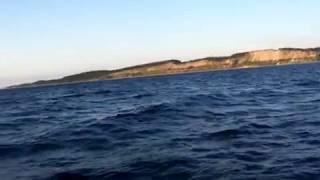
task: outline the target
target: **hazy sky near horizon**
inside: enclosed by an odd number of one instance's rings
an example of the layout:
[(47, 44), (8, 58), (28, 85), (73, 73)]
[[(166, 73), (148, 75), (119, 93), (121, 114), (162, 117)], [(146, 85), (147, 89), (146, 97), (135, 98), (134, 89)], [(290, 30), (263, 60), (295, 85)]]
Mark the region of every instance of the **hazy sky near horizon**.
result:
[(319, 0), (219, 0), (121, 0), (39, 0), (0, 0), (0, 87), (33, 80), (55, 78), (88, 70), (111, 69), (138, 64), (169, 59), (177, 59), (186, 60), (210, 56), (228, 55), (235, 52), (257, 49), (288, 47), (315, 47), (320, 45)]

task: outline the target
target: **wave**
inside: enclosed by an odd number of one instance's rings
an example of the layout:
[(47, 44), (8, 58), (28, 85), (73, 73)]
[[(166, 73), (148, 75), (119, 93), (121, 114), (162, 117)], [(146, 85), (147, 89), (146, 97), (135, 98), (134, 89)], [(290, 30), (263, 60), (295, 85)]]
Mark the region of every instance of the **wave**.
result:
[(85, 94), (84, 93), (81, 93), (77, 94), (73, 94), (65, 95), (58, 98), (64, 99), (73, 98), (77, 98), (85, 96)]
[(250, 126), (248, 127), (252, 127), (258, 129), (268, 129), (273, 128), (271, 126), (264, 124), (252, 123), (248, 125)]
[(96, 91), (91, 94), (100, 95), (108, 95), (113, 92), (110, 90), (99, 90), (101, 91)]
[(58, 173), (48, 178), (44, 179), (45, 180), (90, 180), (92, 177), (84, 175), (80, 173), (66, 172), (61, 172), (63, 173)]
[(296, 83), (295, 85), (297, 86), (308, 87), (318, 87), (320, 85), (320, 81), (316, 80), (304, 80), (304, 81)]
[(239, 138), (243, 136), (253, 134), (248, 130), (247, 130), (239, 128), (237, 130), (237, 128), (235, 129), (230, 129), (222, 130), (215, 132), (206, 133), (202, 134), (202, 137), (206, 139), (212, 139), (221, 140), (232, 139)]
[(177, 111), (177, 109), (172, 108), (172, 106), (168, 103), (159, 103), (161, 104), (156, 104), (145, 106), (141, 106), (123, 113), (119, 113), (115, 115), (104, 118), (105, 120), (110, 119), (123, 119), (132, 117), (147, 116), (160, 115), (166, 113), (170, 111)]
[(46, 142), (41, 143), (39, 142), (37, 142), (35, 143), (14, 144), (10, 144), (4, 145), (5, 144), (0, 145), (0, 157), (2, 158), (21, 157), (28, 155), (42, 152), (51, 151), (64, 148), (63, 147), (63, 146), (59, 144)]
[(150, 93), (145, 93), (143, 94), (137, 94), (132, 97), (132, 98), (137, 99), (142, 99), (146, 97), (151, 97), (154, 95)]
[(113, 91), (107, 90), (99, 90), (97, 91), (87, 91), (76, 93), (68, 94), (61, 96), (53, 98), (53, 100), (63, 99), (76, 98), (85, 97), (89, 95), (107, 95), (111, 93)]
[(188, 179), (192, 178), (193, 174), (193, 169), (197, 163), (197, 162), (192, 159), (184, 158), (186, 159), (169, 159), (149, 161), (145, 161), (141, 160), (121, 167), (116, 170), (109, 169), (99, 170), (95, 169), (85, 170), (80, 170), (61, 172), (52, 175), (44, 180), (71, 180), (73, 179), (78, 180), (101, 179), (115, 180), (136, 179)]

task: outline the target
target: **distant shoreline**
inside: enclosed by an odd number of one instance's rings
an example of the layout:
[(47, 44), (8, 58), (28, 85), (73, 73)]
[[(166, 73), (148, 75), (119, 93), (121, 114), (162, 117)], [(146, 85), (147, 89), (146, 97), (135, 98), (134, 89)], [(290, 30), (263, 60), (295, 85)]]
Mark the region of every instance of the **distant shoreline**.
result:
[(101, 79), (82, 81), (70, 82), (53, 84), (33, 85), (28, 86), (16, 87), (10, 87), (0, 88), (0, 90), (5, 90), (24, 89), (45, 87), (58, 86), (87, 83), (93, 82), (112, 81), (130, 79), (148, 78), (153, 77), (160, 77), (171, 76), (189, 74), (201, 73), (212, 72), (231, 71), (242, 70), (249, 69), (247, 70), (266, 68), (275, 67), (279, 67), (296, 65), (311, 64), (315, 64), (320, 63), (320, 59), (316, 60), (307, 62), (300, 62), (283, 64), (256, 66), (236, 67), (232, 68), (220, 69), (212, 69), (204, 70), (192, 71), (182, 72), (172, 73), (160, 74), (146, 75), (130, 77), (115, 78), (105, 79)]
[(192, 73), (196, 72), (217, 71), (239, 69), (253, 68), (271, 66), (276, 66), (290, 64), (306, 63), (319, 61), (320, 57), (320, 47), (318, 48), (306, 48), (308, 49), (292, 48), (268, 49), (237, 53), (229, 56), (209, 57), (187, 61), (173, 60), (160, 61), (151, 63), (138, 65), (114, 70), (110, 70), (90, 71), (63, 77), (64, 78), (49, 80), (43, 80), (32, 83), (23, 84), (7, 87), (10, 88), (39, 87), (51, 85), (69, 84), (105, 80), (112, 80), (133, 78), (146, 77), (151, 77), (169, 75)]

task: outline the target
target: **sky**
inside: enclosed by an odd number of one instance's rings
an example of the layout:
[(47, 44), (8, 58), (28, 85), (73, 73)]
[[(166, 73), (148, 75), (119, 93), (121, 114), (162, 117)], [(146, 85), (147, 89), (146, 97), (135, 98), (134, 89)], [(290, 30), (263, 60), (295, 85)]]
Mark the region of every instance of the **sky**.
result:
[(190, 60), (196, 58), (227, 55), (241, 51), (286, 47), (315, 47), (320, 46), (320, 21), (319, 0), (211, 0), (67, 0), (0, 0), (0, 87), (43, 79), (59, 78), (63, 76), (90, 70), (112, 69), (144, 63), (170, 59)]

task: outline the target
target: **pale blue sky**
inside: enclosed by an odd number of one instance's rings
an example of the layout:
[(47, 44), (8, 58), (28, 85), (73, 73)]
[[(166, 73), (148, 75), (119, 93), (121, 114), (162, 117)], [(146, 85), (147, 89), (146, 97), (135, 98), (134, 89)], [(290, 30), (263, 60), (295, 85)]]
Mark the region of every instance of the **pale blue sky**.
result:
[(320, 21), (319, 0), (178, 0), (23, 0), (0, 0), (0, 87), (13, 84), (41, 79), (57, 78), (62, 76), (89, 70), (104, 69), (110, 69), (154, 61), (164, 60), (172, 58), (186, 60), (208, 56), (228, 55), (234, 52), (256, 49), (287, 47), (311, 47), (320, 46)]

